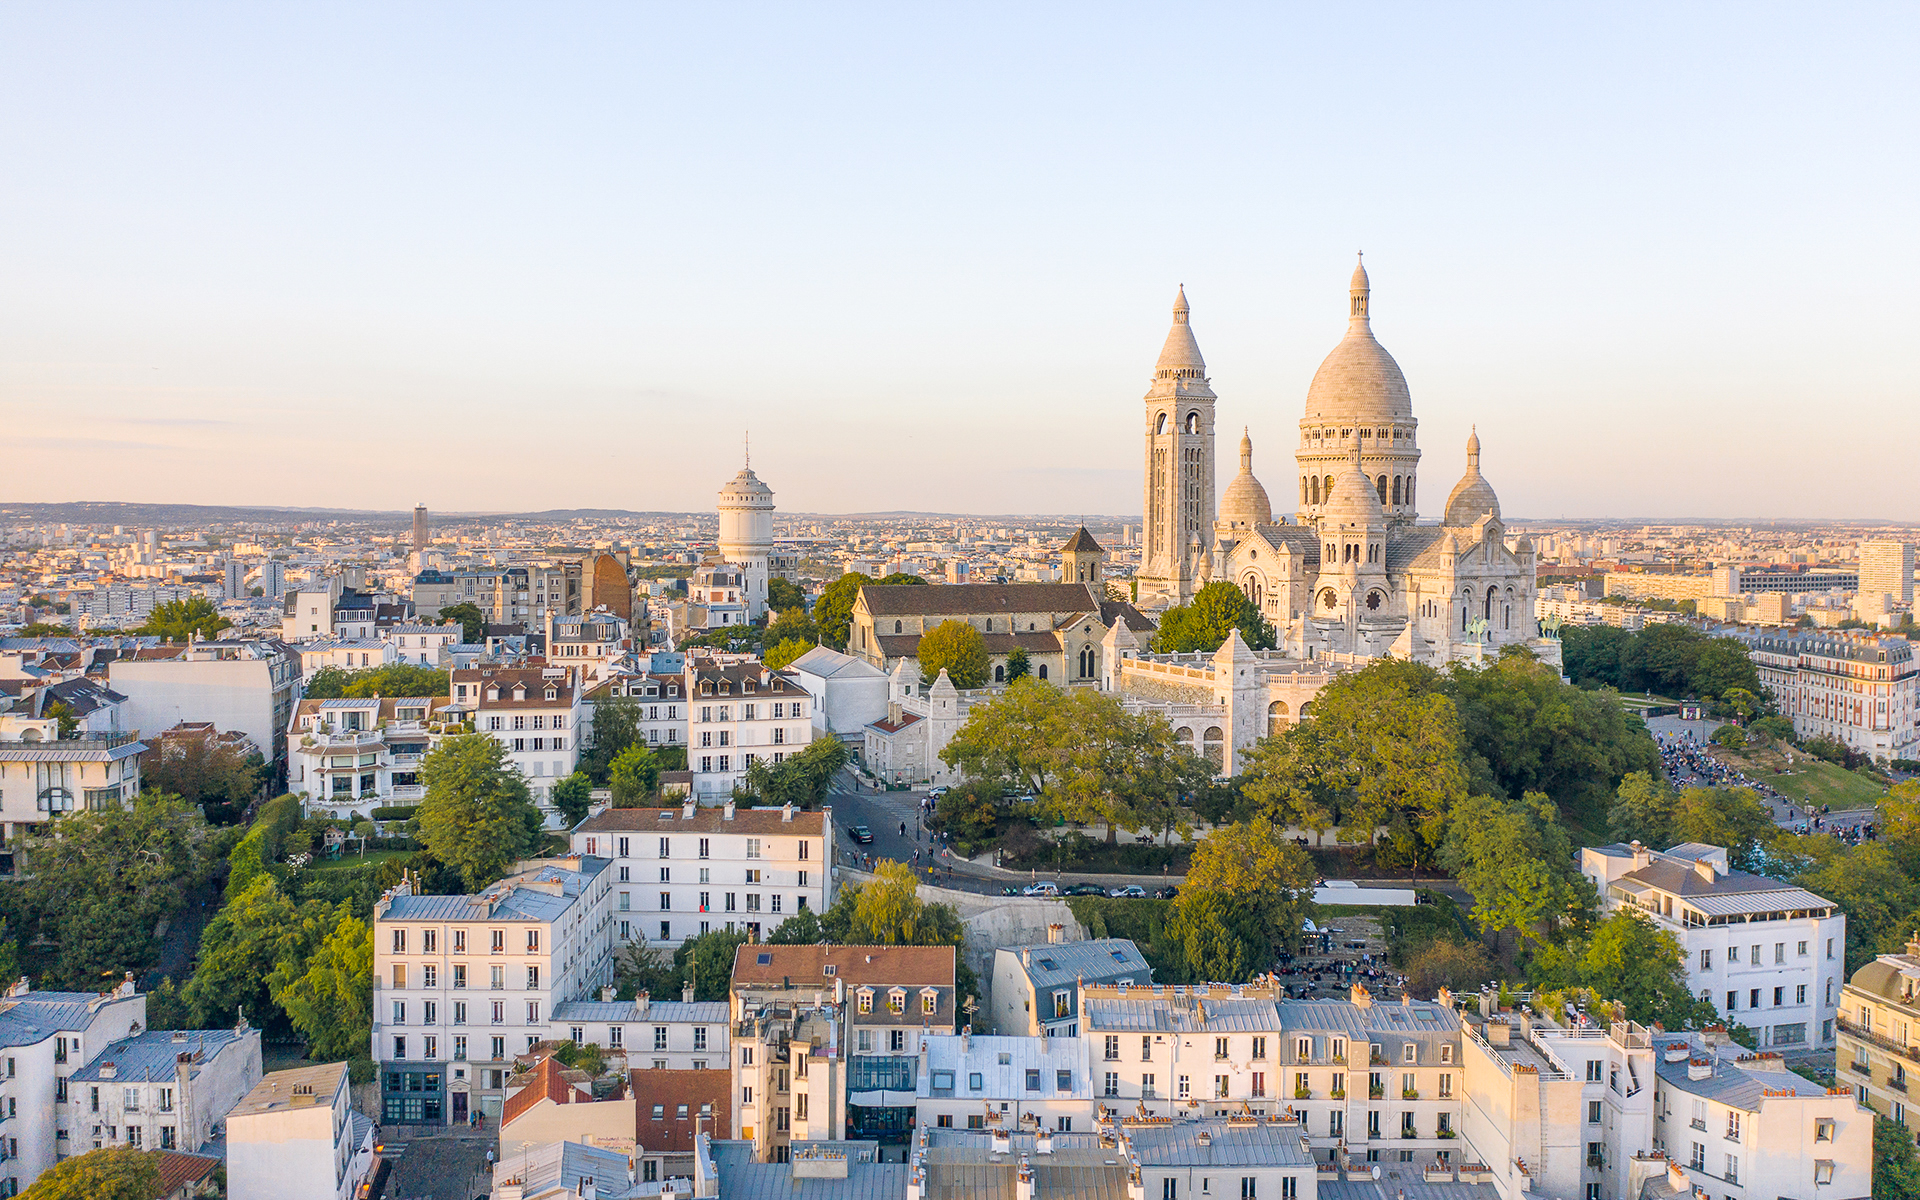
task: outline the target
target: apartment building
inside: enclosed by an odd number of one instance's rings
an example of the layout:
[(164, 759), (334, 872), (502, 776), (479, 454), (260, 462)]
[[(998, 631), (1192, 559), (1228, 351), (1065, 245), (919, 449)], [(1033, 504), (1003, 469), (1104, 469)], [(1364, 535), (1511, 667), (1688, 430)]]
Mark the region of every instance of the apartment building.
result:
[(1915, 555), (1913, 544), (1895, 539), (1868, 539), (1861, 543), (1859, 551), (1859, 590), (1862, 596), (1884, 595), (1897, 605), (1905, 606), (1913, 603)]
[(397, 661), (428, 667), (442, 667), (451, 647), (463, 643), (463, 627), (457, 622), (442, 624), (429, 624), (406, 622), (381, 627), (377, 632), (379, 637), (393, 645)]
[(607, 678), (613, 666), (632, 650), (627, 621), (602, 609), (583, 614), (573, 615), (548, 614), (546, 622), (546, 657), (549, 662), (577, 669), (583, 679), (593, 682)]
[(545, 810), (550, 823), (558, 821), (558, 813), (551, 808), (551, 786), (573, 772), (578, 760), (584, 713), (579, 671), (564, 666), (506, 667), (482, 666), (455, 670), (451, 674), (452, 711), (469, 716), (477, 731), (492, 736), (506, 748), (508, 761), (526, 777), (533, 800)]
[(1000, 947), (995, 950), (990, 991), (992, 999), (991, 1025), (998, 1034), (1055, 1037), (1079, 1037), (1079, 984), (1151, 984), (1151, 969), (1133, 942), (1125, 939), (1064, 940), (1064, 925), (1049, 925), (1049, 942), (1036, 945)]
[(399, 652), (393, 643), (376, 638), (324, 637), (295, 644), (292, 648), (300, 656), (302, 676), (309, 678), (319, 672), (330, 668), (345, 671), (373, 669), (391, 665), (399, 661)]
[(1729, 1020), (1751, 1028), (1761, 1047), (1833, 1046), (1844, 976), (1845, 916), (1830, 900), (1776, 880), (1729, 869), (1725, 849), (1691, 842), (1660, 853), (1636, 843), (1582, 849), (1582, 872), (1594, 884), (1607, 911), (1629, 907), (1674, 935), (1684, 950), (1689, 987)]
[(226, 1117), (227, 1200), (353, 1200), (373, 1168), (373, 1121), (352, 1109), (346, 1062), (338, 1062), (272, 1072), (265, 1075)]
[(728, 1122), (736, 1137), (749, 1144), (755, 1162), (788, 1162), (796, 1142), (834, 1142), (846, 1136), (848, 1125), (848, 1063), (845, 1051), (844, 1005), (835, 1004), (828, 995), (792, 996), (778, 1001), (743, 1004), (738, 993), (731, 1000), (734, 1021)]
[(129, 1034), (99, 1049), (91, 1061), (68, 1076), (61, 1123), (72, 1155), (114, 1146), (166, 1150), (196, 1150), (213, 1138), (228, 1113), (262, 1077), (261, 1036), (242, 1016), (236, 1028), (219, 1030), (146, 1030)]
[(957, 1035), (934, 1035), (921, 1038), (920, 1066), (915, 1078), (917, 1122), (920, 1127), (980, 1129), (1033, 1127), (1060, 1132), (1093, 1131), (1098, 1109), (1085, 1043), (1077, 1037), (1007, 1036), (975, 1036), (964, 1029)]
[(0, 1049), (8, 1069), (0, 1077), (0, 1110), (8, 1115), (0, 1127), (0, 1187), (15, 1196), (58, 1161), (91, 1147), (89, 1142), (76, 1142), (66, 1112), (71, 1074), (82, 1069), (117, 1039), (138, 1033), (146, 1025), (146, 1000), (129, 979), (102, 993), (33, 991), (23, 978), (0, 996)]
[[(747, 943), (737, 949), (731, 981), (732, 1015), (739, 1023), (762, 1011), (796, 1013), (807, 1008), (829, 1012), (832, 1035), (847, 1040), (837, 1047), (831, 1036), (822, 1048), (845, 1064), (845, 1127), (856, 1137), (899, 1142), (914, 1122), (922, 1038), (955, 1032), (960, 997), (956, 993), (956, 950), (952, 947), (781, 945)], [(770, 1092), (765, 1085), (736, 1087), (734, 1128), (763, 1130), (762, 1141), (776, 1150), (787, 1143), (797, 1101), (789, 1097), (790, 1078), (774, 1075)], [(765, 1054), (737, 1043), (737, 1069), (751, 1065), (742, 1057)]]
[(1903, 637), (1824, 630), (1816, 632), (1743, 633), (1737, 636), (1746, 645), (1761, 682), (1781, 714), (1792, 720), (1796, 735), (1805, 738), (1829, 736), (1880, 761), (1920, 756), (1920, 663), (1915, 660), (1912, 643)]
[(651, 748), (682, 746), (687, 744), (688, 712), (684, 680), (680, 674), (650, 672), (642, 675), (616, 675), (587, 691), (587, 703), (591, 706), (606, 698), (620, 697), (634, 700), (639, 710), (637, 727), (639, 738)]
[(1086, 985), (1081, 989), (1082, 1041), (1088, 1046), (1097, 1099), (1111, 1108), (1167, 1118), (1294, 1113), (1311, 1148), (1330, 1157), (1342, 1150), (1365, 1162), (1411, 1163), (1451, 1157), (1464, 1084), (1459, 1061), (1460, 1020), (1450, 1003), (1406, 1001), (1377, 1003), (1366, 989), (1356, 984), (1347, 1003), (1291, 1001), (1277, 984), (1181, 986)]
[(418, 772), (425, 755), (446, 737), (467, 729), (451, 712), (447, 697), (366, 697), (299, 701), (289, 730), (288, 791), (305, 799), (309, 815), (367, 816), (378, 806), (416, 803), (425, 796)]
[(437, 1124), (463, 1121), (474, 1110), (498, 1118), (504, 1081), (515, 1057), (550, 1037), (555, 1005), (594, 996), (612, 977), (611, 865), (605, 858), (578, 856), (522, 863), (517, 873), (472, 896), (417, 896), (405, 879), (376, 903), (374, 914), (373, 1054), (382, 1087), (382, 1123)]
[(715, 800), (732, 795), (756, 757), (767, 757), (777, 764), (812, 741), (812, 698), (789, 672), (770, 671), (756, 659), (724, 664), (697, 660), (689, 662), (685, 678), (689, 704), (688, 757), (694, 800)]
[(574, 853), (611, 859), (611, 914), (617, 943), (644, 942), (662, 950), (676, 947), (687, 938), (716, 929), (741, 929), (761, 941), (788, 917), (802, 911), (824, 912), (833, 900), (833, 824), (830, 809), (809, 813), (788, 807), (740, 809), (730, 800), (718, 807), (699, 807), (690, 801), (679, 808), (607, 808), (588, 817), (569, 833)]
[(125, 720), (134, 732), (167, 730), (183, 720), (210, 721), (218, 730), (243, 732), (263, 754), (272, 768), (284, 767), (286, 759), (286, 734), (301, 676), (299, 656), (278, 641), (264, 640), (206, 641), (146, 648), (108, 663), (108, 687), (126, 697)]
[(464, 603), (474, 604), (490, 624), (522, 624), (534, 629), (544, 628), (550, 615), (579, 614), (583, 592), (583, 571), (580, 561), (574, 560), (448, 572), (427, 569), (414, 579), (412, 601), (420, 617), (436, 617), (447, 606)]
[(610, 1055), (623, 1055), (630, 1070), (726, 1070), (729, 1062), (729, 1015), (726, 1001), (693, 1002), (689, 986), (683, 999), (654, 1001), (644, 992), (632, 1000), (615, 1000), (612, 987), (605, 987), (598, 999), (566, 1001), (554, 1005), (551, 1028), (554, 1038), (564, 1037), (578, 1045), (597, 1045)]
[(1920, 1134), (1920, 1118), (1912, 1098), (1920, 1072), (1920, 973), (1920, 934), (1909, 940), (1903, 953), (1883, 954), (1854, 972), (1843, 989), (1837, 1052), (1837, 1082), (1852, 1089), (1859, 1103)]

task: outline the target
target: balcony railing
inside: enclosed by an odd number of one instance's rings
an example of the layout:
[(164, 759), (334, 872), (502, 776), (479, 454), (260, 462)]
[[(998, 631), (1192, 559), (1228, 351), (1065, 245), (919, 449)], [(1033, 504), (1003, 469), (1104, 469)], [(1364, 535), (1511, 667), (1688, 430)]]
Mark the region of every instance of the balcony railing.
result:
[(1903, 1056), (1915, 1061), (1920, 1061), (1920, 1047), (1911, 1046), (1900, 1043), (1864, 1028), (1847, 1018), (1837, 1018), (1837, 1024), (1840, 1031), (1887, 1052)]
[(1849, 1063), (1849, 1069), (1864, 1076), (1871, 1076), (1871, 1067), (1869, 1062), (1857, 1060)]

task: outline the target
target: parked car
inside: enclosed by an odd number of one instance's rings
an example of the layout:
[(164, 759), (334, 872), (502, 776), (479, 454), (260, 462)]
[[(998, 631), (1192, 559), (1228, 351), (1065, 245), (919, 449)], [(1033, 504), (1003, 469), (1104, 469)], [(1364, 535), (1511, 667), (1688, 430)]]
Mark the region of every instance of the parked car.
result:
[(1069, 886), (1061, 893), (1066, 896), (1106, 896), (1106, 889), (1097, 884), (1083, 883)]
[(949, 792), (950, 787), (943, 785), (930, 789), (927, 794), (928, 798), (937, 800)]
[(1126, 885), (1128, 886), (1114, 888), (1107, 893), (1111, 898), (1146, 898), (1148, 894), (1145, 889), (1138, 885)]
[(1156, 890), (1152, 896), (1157, 899), (1168, 900), (1173, 899), (1178, 895), (1178, 887), (1173, 885), (1168, 885)]
[(856, 825), (849, 828), (849, 836), (855, 843), (863, 845), (872, 844), (874, 840), (873, 834), (866, 825)]
[(1021, 890), (1023, 895), (1035, 897), (1057, 897), (1061, 894), (1056, 884), (1050, 881), (1041, 881), (1032, 884)]

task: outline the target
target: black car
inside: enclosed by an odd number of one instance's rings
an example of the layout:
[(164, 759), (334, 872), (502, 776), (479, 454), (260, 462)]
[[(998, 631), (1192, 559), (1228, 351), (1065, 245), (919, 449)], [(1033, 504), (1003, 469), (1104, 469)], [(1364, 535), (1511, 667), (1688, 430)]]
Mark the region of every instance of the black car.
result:
[(1106, 889), (1098, 884), (1083, 883), (1066, 887), (1061, 894), (1065, 896), (1106, 896)]
[(855, 843), (863, 845), (872, 844), (874, 840), (873, 834), (866, 825), (856, 825), (849, 828), (848, 832), (850, 837)]
[(1178, 895), (1178, 890), (1177, 886), (1169, 885), (1156, 890), (1153, 894), (1154, 898), (1158, 899), (1167, 900), (1173, 899)]

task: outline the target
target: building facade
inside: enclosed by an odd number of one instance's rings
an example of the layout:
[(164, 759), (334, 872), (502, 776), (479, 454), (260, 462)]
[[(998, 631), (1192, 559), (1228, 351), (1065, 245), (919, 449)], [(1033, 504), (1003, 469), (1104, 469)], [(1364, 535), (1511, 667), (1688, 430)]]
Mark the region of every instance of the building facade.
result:
[(1802, 738), (1831, 737), (1882, 762), (1920, 757), (1920, 665), (1907, 638), (1837, 631), (1815, 633), (1769, 632), (1736, 634), (1747, 648), (1761, 682), (1781, 714), (1792, 720), (1796, 734)]
[(352, 1108), (346, 1062), (287, 1069), (265, 1074), (226, 1117), (227, 1147), (227, 1200), (354, 1200), (373, 1167), (373, 1121)]
[(559, 819), (551, 804), (551, 786), (572, 773), (579, 759), (584, 710), (580, 674), (577, 668), (562, 666), (510, 667), (481, 666), (454, 670), (451, 675), (452, 701), (447, 712), (470, 720), (476, 731), (495, 738), (507, 752), (507, 761), (526, 777), (533, 800), (544, 810), (550, 824)]
[(303, 700), (297, 705), (289, 735), (288, 791), (304, 798), (310, 815), (367, 817), (378, 806), (417, 804), (426, 794), (418, 772), (426, 754), (443, 739), (469, 729), (457, 714), (450, 713), (447, 697), (371, 697)]
[(813, 739), (812, 698), (789, 672), (768, 670), (757, 658), (728, 662), (689, 659), (685, 676), (688, 704), (688, 763), (695, 800), (712, 802), (732, 796), (756, 758), (765, 758), (776, 764), (803, 749)]

